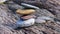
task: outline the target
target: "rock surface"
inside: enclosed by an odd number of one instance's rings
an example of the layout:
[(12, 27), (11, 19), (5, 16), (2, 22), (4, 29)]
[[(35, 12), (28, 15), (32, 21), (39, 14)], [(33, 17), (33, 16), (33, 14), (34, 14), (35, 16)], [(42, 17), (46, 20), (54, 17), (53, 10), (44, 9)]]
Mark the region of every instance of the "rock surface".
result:
[[(60, 34), (60, 24), (58, 24), (55, 22), (48, 21), (45, 23), (37, 24), (33, 24), (35, 25), (25, 28), (18, 28), (18, 30), (15, 30), (11, 28), (16, 26), (13, 25), (16, 23), (17, 19), (16, 14), (12, 13), (14, 12), (8, 8), (6, 4), (2, 4), (1, 6), (0, 4), (0, 25), (1, 23), (0, 28), (0, 34)], [(41, 10), (36, 10), (36, 13), (33, 15), (36, 15), (37, 17), (41, 16), (39, 17), (43, 16), (56, 17), (54, 15), (47, 10), (45, 9), (39, 9)]]
[(7, 28), (7, 27), (0, 24), (0, 34), (13, 34), (11, 30)]

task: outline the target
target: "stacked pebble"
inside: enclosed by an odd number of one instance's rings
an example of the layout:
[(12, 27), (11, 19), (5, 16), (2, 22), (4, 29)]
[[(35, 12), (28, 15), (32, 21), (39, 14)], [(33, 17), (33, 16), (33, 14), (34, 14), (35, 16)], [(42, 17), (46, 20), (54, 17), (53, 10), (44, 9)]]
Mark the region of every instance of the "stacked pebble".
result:
[[(17, 23), (17, 27), (27, 27), (33, 25), (35, 22), (34, 16), (35, 18), (35, 16), (29, 14), (32, 14), (36, 11), (32, 9), (27, 10), (29, 9), (25, 10), (18, 9), (16, 12), (19, 14), (23, 15), (19, 21), (17, 21), (16, 25)], [(25, 15), (25, 16), (24, 17), (24, 15)]]

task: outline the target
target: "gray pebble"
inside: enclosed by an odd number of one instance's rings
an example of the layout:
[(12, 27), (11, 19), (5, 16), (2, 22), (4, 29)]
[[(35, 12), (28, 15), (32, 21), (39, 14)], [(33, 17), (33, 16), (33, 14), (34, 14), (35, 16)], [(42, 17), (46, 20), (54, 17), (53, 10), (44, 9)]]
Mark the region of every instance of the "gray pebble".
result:
[(38, 23), (45, 23), (46, 21), (42, 19), (36, 19), (35, 22)]

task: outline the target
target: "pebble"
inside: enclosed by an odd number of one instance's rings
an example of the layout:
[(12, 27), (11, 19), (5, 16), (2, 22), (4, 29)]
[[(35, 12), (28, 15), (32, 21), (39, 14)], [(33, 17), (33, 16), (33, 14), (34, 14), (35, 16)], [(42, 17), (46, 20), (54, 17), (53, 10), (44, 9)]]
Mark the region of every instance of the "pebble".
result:
[(25, 15), (27, 16), (23, 16), (20, 18), (25, 19), (36, 18), (36, 16), (34, 15)]
[(24, 21), (25, 20), (21, 20), (17, 21), (16, 25), (18, 26), (16, 27), (27, 27), (33, 25), (35, 23), (35, 19), (33, 18), (29, 19)]
[(46, 21), (42, 19), (36, 19), (35, 22), (39, 24), (40, 23), (45, 23)]
[(21, 5), (26, 7), (27, 8), (39, 9), (41, 9), (39, 7), (35, 6), (25, 3), (21, 3)]
[(42, 17), (37, 17), (36, 21), (35, 19), (36, 23), (46, 23), (46, 21), (53, 21), (53, 18), (48, 17), (44, 16), (40, 16)]
[(16, 13), (23, 15), (31, 14), (35, 13), (35, 10), (33, 9), (27, 9), (23, 10), (20, 9), (16, 10)]
[(38, 17), (38, 19), (49, 20), (53, 20), (53, 18), (45, 16), (40, 16), (42, 17)]

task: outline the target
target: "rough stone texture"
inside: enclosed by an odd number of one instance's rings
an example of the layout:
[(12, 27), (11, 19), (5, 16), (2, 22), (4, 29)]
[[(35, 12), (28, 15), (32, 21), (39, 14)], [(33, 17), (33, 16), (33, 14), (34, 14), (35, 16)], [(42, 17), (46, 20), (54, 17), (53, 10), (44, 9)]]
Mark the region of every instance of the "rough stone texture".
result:
[(7, 7), (7, 5), (0, 5), (0, 23), (5, 23), (6, 24), (11, 23), (15, 23), (16, 21), (15, 17), (12, 15), (14, 15), (12, 10), (12, 13)]
[[(60, 34), (60, 24), (58, 24), (54, 22), (47, 21), (46, 23), (40, 24), (34, 24), (34, 25), (30, 27), (24, 28), (17, 30), (12, 29), (12, 27), (16, 22), (17, 18), (14, 16), (16, 16), (13, 12), (13, 11), (8, 9), (7, 5), (3, 4), (4, 5), (0, 5), (0, 25), (1, 23), (0, 28), (0, 34)], [(54, 15), (45, 9), (41, 9), (39, 10), (34, 14), (37, 16), (49, 16), (54, 17)], [(40, 11), (41, 11), (41, 12), (40, 13)]]
[(13, 34), (11, 30), (7, 28), (7, 27), (0, 24), (0, 34)]

